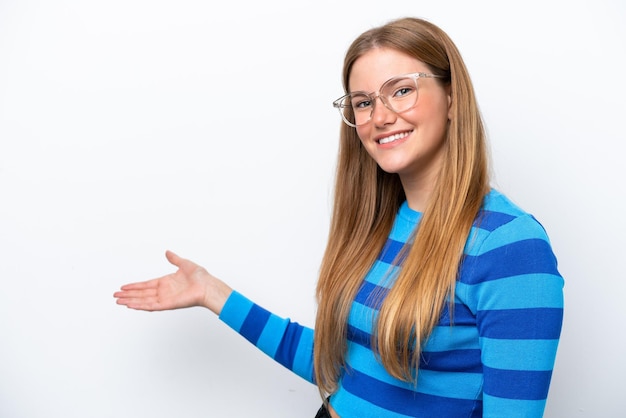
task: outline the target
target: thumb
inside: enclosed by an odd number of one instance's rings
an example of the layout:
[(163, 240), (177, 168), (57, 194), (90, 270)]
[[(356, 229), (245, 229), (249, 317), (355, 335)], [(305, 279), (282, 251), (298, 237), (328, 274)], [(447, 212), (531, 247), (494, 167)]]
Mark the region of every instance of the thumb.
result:
[(177, 267), (180, 267), (182, 263), (184, 260), (179, 256), (173, 252), (169, 250), (167, 250), (165, 255), (166, 255), (167, 260), (172, 264)]

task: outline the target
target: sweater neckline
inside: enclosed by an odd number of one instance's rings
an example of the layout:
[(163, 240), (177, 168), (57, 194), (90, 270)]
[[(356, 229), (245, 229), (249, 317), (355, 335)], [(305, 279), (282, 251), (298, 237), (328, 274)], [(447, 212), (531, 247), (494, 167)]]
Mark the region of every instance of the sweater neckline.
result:
[(401, 205), (398, 212), (399, 216), (412, 223), (418, 223), (422, 216), (422, 212), (416, 211), (410, 208), (406, 199)]

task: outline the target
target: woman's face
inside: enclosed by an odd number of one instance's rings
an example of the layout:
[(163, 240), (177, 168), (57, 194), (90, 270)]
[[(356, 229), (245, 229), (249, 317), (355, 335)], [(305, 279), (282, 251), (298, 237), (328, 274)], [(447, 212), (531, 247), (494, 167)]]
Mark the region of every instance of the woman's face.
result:
[[(450, 113), (451, 100), (448, 88), (441, 85), (437, 78), (419, 78), (417, 82), (418, 86), (418, 97), (416, 105), (409, 110), (399, 114), (389, 109), (377, 97), (370, 121), (356, 128), (358, 136), (368, 153), (385, 172), (398, 174), (406, 189), (407, 183), (428, 187), (432, 186), (437, 177), (443, 156), (443, 150)], [(351, 92), (360, 91), (377, 94), (382, 84), (391, 78), (400, 75), (420, 72), (431, 73), (427, 65), (408, 55), (393, 49), (385, 48), (374, 48), (358, 58), (353, 65), (349, 78), (349, 87)]]

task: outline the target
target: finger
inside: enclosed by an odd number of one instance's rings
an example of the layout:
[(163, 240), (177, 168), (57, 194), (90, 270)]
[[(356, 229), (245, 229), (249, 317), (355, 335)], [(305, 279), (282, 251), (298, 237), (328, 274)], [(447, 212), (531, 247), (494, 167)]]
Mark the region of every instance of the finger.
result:
[(163, 309), (158, 301), (154, 298), (148, 299), (149, 300), (143, 299), (123, 298), (125, 299), (118, 299), (116, 303), (127, 307), (131, 309), (149, 311), (161, 310)]
[(157, 289), (153, 288), (148, 289), (134, 290), (125, 290), (119, 291), (114, 293), (114, 297), (119, 298), (146, 298), (153, 297), (157, 296)]
[(151, 296), (149, 295), (141, 295), (136, 297), (131, 295), (127, 295), (119, 298), (115, 301), (119, 305), (123, 305), (129, 308), (137, 310), (152, 311), (160, 311), (165, 310), (174, 309), (171, 303), (164, 302), (156, 295)]
[(179, 268), (184, 261), (184, 259), (173, 252), (167, 249), (166, 253), (166, 257), (169, 262)]
[(145, 289), (156, 288), (158, 279), (153, 279), (148, 281), (132, 283), (121, 286), (121, 290), (141, 290)]

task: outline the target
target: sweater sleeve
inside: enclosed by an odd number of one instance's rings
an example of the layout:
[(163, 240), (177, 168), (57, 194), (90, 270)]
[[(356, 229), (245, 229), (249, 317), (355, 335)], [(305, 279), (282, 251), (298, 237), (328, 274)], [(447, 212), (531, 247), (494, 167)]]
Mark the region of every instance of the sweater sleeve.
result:
[(563, 280), (557, 269), (557, 262), (543, 227), (530, 215), (524, 215), (515, 218), (490, 232), (474, 253), (468, 257), (472, 280), (470, 284), (472, 305), (476, 316), (484, 375), (483, 416), (487, 417), (542, 417), (547, 397), (561, 330), (563, 315)]
[(270, 357), (309, 382), (313, 383), (313, 330), (288, 319), (277, 316), (257, 305), (234, 290), (223, 307), (219, 317), (226, 324), (245, 338)]

